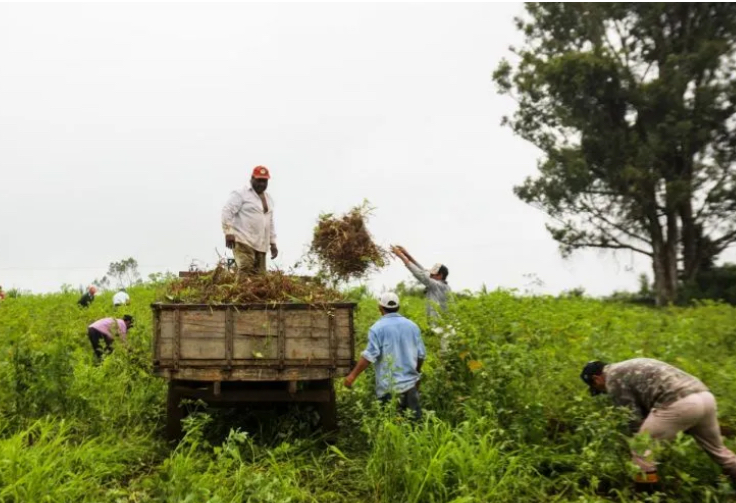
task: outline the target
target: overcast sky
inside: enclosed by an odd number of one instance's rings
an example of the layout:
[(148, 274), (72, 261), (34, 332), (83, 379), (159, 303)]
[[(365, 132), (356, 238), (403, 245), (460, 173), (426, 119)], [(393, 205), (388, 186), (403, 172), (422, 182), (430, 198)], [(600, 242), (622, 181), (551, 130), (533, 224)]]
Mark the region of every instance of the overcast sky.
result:
[[(141, 273), (185, 270), (193, 259), (211, 263), (225, 250), (219, 215), (230, 191), (247, 184), (253, 165), (264, 164), (272, 170), (271, 184), (281, 255), (274, 264), (285, 269), (296, 262), (309, 242), (319, 212), (344, 211), (368, 198), (376, 209), (369, 226), (378, 242), (403, 244), (427, 267), (438, 261), (447, 264), (453, 289), (499, 287), (529, 289), (538, 277), (534, 292), (555, 292), (581, 286), (594, 295), (636, 287), (638, 272), (649, 272), (649, 264), (626, 253), (614, 255), (592, 251), (563, 260), (544, 227), (545, 216), (514, 197), (512, 187), (534, 172), (539, 151), (499, 125), (502, 116), (514, 110), (512, 100), (497, 95), (490, 75), (511, 44), (520, 42), (512, 20), (523, 8), (516, 4), (167, 4), (1, 4), (0, 12), (0, 285), (42, 292), (57, 290), (63, 283), (86, 284), (105, 273), (109, 262), (132, 256), (139, 261)], [(410, 277), (399, 261), (370, 278), (376, 290)]]

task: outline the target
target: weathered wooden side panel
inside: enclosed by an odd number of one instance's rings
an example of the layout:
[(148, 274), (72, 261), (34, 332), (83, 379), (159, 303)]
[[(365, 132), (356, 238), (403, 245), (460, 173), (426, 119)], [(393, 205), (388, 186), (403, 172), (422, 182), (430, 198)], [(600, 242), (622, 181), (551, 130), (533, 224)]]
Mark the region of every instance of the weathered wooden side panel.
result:
[(235, 311), (234, 340), (234, 351), (233, 358), (237, 360), (250, 359), (260, 357), (266, 359), (276, 359), (278, 355), (278, 312), (271, 310), (251, 310), (249, 311)]
[(351, 331), (347, 314), (338, 310), (332, 318), (323, 312), (305, 311), (306, 312), (295, 313), (285, 317), (285, 336), (286, 340), (285, 357), (291, 359), (305, 359), (309, 360), (322, 359), (333, 359), (333, 352), (336, 358), (350, 358), (350, 337)]
[(346, 367), (339, 367), (333, 371), (327, 368), (293, 367), (280, 371), (274, 368), (238, 368), (228, 372), (224, 371), (219, 368), (206, 368), (184, 367), (176, 371), (167, 368), (159, 369), (155, 372), (156, 375), (172, 380), (203, 381), (213, 382), (218, 381), (283, 381), (320, 380), (347, 376), (350, 369)]
[(181, 334), (180, 359), (224, 359), (226, 355), (225, 326), (226, 311), (201, 312), (197, 311), (182, 311), (181, 316)]
[(295, 304), (218, 306), (170, 305), (154, 304), (154, 373), (172, 379), (213, 380), (286, 380), (321, 379), (346, 375), (353, 364), (354, 339), (353, 314), (354, 304), (331, 305), (327, 309)]
[(175, 311), (154, 311), (154, 317), (158, 326), (158, 334), (154, 334), (154, 336), (158, 335), (158, 338), (154, 340), (154, 344), (156, 344), (158, 349), (158, 358), (161, 360), (169, 360), (174, 358), (174, 354), (175, 320)]

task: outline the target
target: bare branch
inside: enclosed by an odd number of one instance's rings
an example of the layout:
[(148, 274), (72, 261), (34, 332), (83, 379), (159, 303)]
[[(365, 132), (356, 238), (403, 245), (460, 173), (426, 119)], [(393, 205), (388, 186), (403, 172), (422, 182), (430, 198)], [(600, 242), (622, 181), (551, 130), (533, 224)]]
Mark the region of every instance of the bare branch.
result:
[[(583, 209), (611, 227), (633, 239), (640, 241), (651, 246), (651, 241), (633, 232), (621, 225), (611, 221), (606, 217), (602, 211), (581, 201), (581, 205)], [(591, 220), (590, 222), (594, 225), (596, 224)]]
[(622, 59), (619, 53), (615, 48), (611, 42), (604, 28), (604, 32), (603, 39), (605, 40), (606, 44), (611, 51), (613, 55), (622, 67), (628, 68), (628, 64)]
[(703, 215), (705, 211), (710, 205), (710, 196), (717, 190), (721, 188), (728, 178), (733, 173), (729, 170), (724, 168), (722, 175), (718, 180), (708, 191), (706, 196), (705, 196), (703, 204), (696, 214), (695, 219), (700, 220)]
[(639, 85), (640, 84), (644, 83), (644, 81), (650, 70), (654, 62), (655, 61), (650, 61), (642, 76), (639, 81)]
[(718, 251), (718, 254), (724, 250), (733, 243), (736, 239), (736, 230), (731, 230), (733, 231), (728, 232), (722, 236), (712, 241), (712, 243)]
[(621, 30), (619, 26), (619, 22), (617, 20), (613, 20), (613, 25), (621, 41), (621, 44), (625, 59), (626, 68), (629, 69), (629, 51), (626, 45), (628, 38), (623, 35)]
[(614, 249), (626, 249), (651, 257), (653, 256), (653, 254), (642, 249), (634, 246), (623, 244), (604, 244), (592, 242), (585, 242), (581, 243), (571, 244), (569, 246), (576, 249), (579, 248), (591, 248)]

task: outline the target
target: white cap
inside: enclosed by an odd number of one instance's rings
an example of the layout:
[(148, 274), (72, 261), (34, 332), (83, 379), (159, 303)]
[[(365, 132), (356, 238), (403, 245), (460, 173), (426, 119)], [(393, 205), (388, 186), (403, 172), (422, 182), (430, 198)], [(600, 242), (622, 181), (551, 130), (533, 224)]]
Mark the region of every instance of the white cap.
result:
[(379, 301), (379, 306), (390, 309), (394, 309), (399, 307), (399, 297), (395, 293), (391, 292), (385, 292), (380, 296)]
[(430, 274), (434, 275), (439, 273), (442, 266), (442, 264), (441, 263), (437, 263), (429, 270)]

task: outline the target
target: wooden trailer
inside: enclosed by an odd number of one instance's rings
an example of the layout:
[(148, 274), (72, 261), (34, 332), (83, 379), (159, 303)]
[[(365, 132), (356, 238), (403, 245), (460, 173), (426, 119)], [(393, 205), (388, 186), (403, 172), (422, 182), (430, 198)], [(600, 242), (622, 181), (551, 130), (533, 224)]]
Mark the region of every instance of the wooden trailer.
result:
[(356, 303), (333, 303), (317, 306), (295, 303), (223, 305), (176, 304), (154, 303), (153, 307), (153, 330), (154, 374), (168, 380), (167, 435), (171, 440), (181, 438), (181, 420), (186, 412), (180, 405), (181, 399), (200, 399), (213, 406), (232, 406), (252, 403), (303, 402), (316, 404), (324, 430), (336, 429), (336, 409), (333, 379), (347, 375), (354, 364), (355, 344), (353, 315)]

